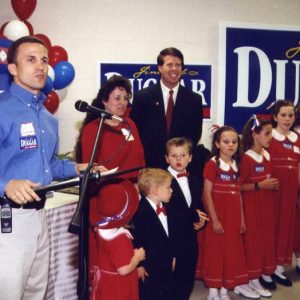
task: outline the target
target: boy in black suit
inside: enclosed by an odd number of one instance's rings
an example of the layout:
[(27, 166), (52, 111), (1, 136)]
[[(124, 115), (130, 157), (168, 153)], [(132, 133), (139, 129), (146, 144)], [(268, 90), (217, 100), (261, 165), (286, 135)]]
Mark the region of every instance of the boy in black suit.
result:
[(164, 206), (161, 204), (168, 202), (172, 194), (171, 184), (172, 176), (166, 171), (161, 169), (147, 168), (140, 171), (138, 179), (138, 186), (141, 193), (141, 198), (138, 210), (132, 219), (133, 231), (133, 242), (135, 247), (144, 247), (146, 255), (146, 259), (142, 262), (138, 268), (139, 279), (139, 290), (140, 300), (173, 300), (173, 271), (175, 267), (175, 259), (173, 253), (173, 228), (169, 218), (167, 217)]
[(192, 143), (189, 139), (182, 137), (178, 138), (174, 138), (168, 141), (166, 147), (166, 160), (169, 165), (168, 170), (173, 176), (172, 187), (173, 193), (170, 202), (166, 204), (167, 213), (173, 221), (175, 234), (174, 245), (176, 252), (176, 266), (174, 274), (174, 300), (188, 300), (193, 290), (198, 252), (197, 231), (204, 226), (205, 222), (209, 220), (203, 210), (201, 197), (202, 195), (202, 188), (199, 183), (199, 179), (194, 176), (187, 173), (186, 169), (192, 158)]

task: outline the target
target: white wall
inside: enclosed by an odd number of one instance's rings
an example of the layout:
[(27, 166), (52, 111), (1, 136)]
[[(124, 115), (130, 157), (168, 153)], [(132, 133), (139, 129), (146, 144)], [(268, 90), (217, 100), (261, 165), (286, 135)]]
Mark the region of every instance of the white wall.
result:
[[(60, 121), (60, 152), (72, 151), (80, 122), (84, 115), (74, 109), (74, 102), (78, 99), (90, 101), (97, 95), (97, 83), (96, 78), (97, 62), (102, 61), (131, 62), (151, 62), (156, 63), (156, 57), (160, 50), (169, 46), (175, 46), (183, 52), (186, 64), (213, 64), (213, 76), (212, 80), (213, 92), (214, 119), (218, 108), (218, 60), (219, 38), (219, 24), (224, 21), (253, 23), (262, 25), (269, 24), (300, 26), (299, 14), (300, 8), (300, 0), (161, 0), (85, 0), (38, 0), (37, 6), (33, 14), (28, 20), (32, 25), (35, 33), (43, 33), (49, 37), (53, 45), (59, 45), (67, 49), (69, 60), (75, 68), (76, 74), (74, 81), (67, 89), (67, 93), (56, 114)], [(5, 22), (17, 19), (11, 6), (11, 0), (0, 0), (0, 26)], [(202, 142), (208, 146), (210, 142), (210, 135), (208, 129), (212, 123), (205, 122)]]

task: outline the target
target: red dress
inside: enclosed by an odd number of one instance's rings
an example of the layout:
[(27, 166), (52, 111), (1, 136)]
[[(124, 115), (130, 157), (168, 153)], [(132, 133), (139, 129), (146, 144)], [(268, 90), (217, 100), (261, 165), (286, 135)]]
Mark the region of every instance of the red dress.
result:
[(275, 201), (275, 225), (276, 259), (278, 265), (291, 264), (294, 244), (295, 210), (298, 191), (298, 169), (300, 154), (300, 140), (297, 134), (290, 131), (288, 136), (281, 135), (279, 132), (273, 129), (272, 134), (273, 138), (270, 145), (269, 150), (274, 166), (274, 177), (279, 179), (279, 190), (276, 194)]
[(243, 284), (248, 282), (248, 277), (241, 232), (240, 234), (241, 224), (241, 214), (240, 185), (238, 179), (237, 166), (232, 167), (221, 160), (218, 167), (213, 157), (206, 165), (204, 171), (204, 177), (213, 183), (212, 197), (214, 205), (218, 218), (224, 229), (224, 233), (220, 235), (215, 234), (213, 231), (212, 221), (208, 222), (207, 227), (204, 232), (204, 244), (202, 249), (201, 268), (201, 275), (206, 285), (211, 288), (233, 288), (238, 285)]
[(134, 254), (133, 246), (131, 240), (131, 236), (127, 229), (122, 228), (116, 229), (98, 230), (97, 237), (97, 260), (96, 265), (92, 267), (92, 272), (94, 276), (92, 283), (93, 289), (89, 300), (139, 300), (138, 291), (138, 277), (136, 269), (127, 275), (122, 276), (117, 273), (117, 269), (121, 267), (129, 264)]
[[(275, 192), (268, 190), (253, 190), (242, 192), (243, 203), (246, 227), (246, 230), (244, 234), (244, 240), (245, 254), (249, 275), (249, 279), (254, 279), (259, 278), (262, 274), (271, 275), (274, 271), (276, 267), (275, 254), (275, 230), (274, 207), (274, 196)], [(263, 155), (260, 155), (249, 149), (242, 157), (240, 180), (240, 184), (260, 182), (271, 177), (272, 171), (270, 156), (268, 152), (264, 150)]]

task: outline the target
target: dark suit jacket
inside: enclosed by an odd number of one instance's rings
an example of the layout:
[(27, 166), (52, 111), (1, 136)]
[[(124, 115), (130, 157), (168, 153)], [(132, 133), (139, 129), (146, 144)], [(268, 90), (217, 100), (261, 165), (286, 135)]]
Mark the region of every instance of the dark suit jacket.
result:
[(139, 204), (139, 207), (132, 220), (133, 230), (132, 229), (134, 247), (136, 248), (143, 247), (146, 254), (146, 259), (139, 264), (145, 267), (149, 275), (144, 283), (140, 282), (140, 299), (172, 299), (171, 293), (172, 291), (172, 262), (173, 258), (172, 239), (172, 225), (168, 216), (168, 222), (169, 238), (167, 235), (156, 213), (151, 206), (146, 198), (142, 197)]
[(189, 300), (192, 292), (194, 284), (196, 266), (198, 254), (198, 247), (197, 232), (194, 228), (193, 222), (194, 223), (199, 221), (199, 217), (195, 210), (198, 209), (203, 210), (203, 207), (201, 199), (202, 193), (202, 186), (199, 182), (198, 176), (190, 175), (188, 178), (188, 182), (192, 200), (189, 207), (181, 188), (175, 178), (173, 179), (172, 184), (173, 193), (170, 202), (166, 204), (166, 207), (168, 215), (173, 221), (174, 227), (174, 239), (173, 243), (176, 256), (176, 266), (174, 274), (174, 294), (173, 300)]
[(196, 264), (196, 260), (198, 253), (197, 236), (197, 232), (194, 228), (193, 223), (199, 222), (199, 218), (196, 209), (204, 210), (201, 198), (202, 196), (202, 188), (199, 184), (199, 180), (191, 174), (188, 178), (188, 180), (192, 201), (190, 207), (188, 205), (181, 189), (176, 179), (174, 178), (171, 186), (173, 190), (172, 197), (169, 203), (165, 204), (168, 214), (172, 220), (174, 228), (174, 235), (175, 237), (173, 242), (175, 247), (178, 264), (181, 261), (187, 264)]
[(147, 167), (155, 167), (166, 168), (167, 166), (165, 159), (165, 146), (168, 139), (175, 137), (184, 136), (192, 140), (193, 144), (196, 145), (201, 137), (203, 112), (202, 111), (202, 101), (199, 95), (180, 85), (177, 96), (172, 119), (169, 135), (167, 135), (165, 112), (162, 92), (160, 82), (136, 93), (134, 97), (130, 116), (134, 121), (138, 128), (144, 150)]

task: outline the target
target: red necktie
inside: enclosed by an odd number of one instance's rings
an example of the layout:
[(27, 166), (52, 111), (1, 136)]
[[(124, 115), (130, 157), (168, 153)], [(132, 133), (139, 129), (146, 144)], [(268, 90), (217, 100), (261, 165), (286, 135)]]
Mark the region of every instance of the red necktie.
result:
[(177, 178), (186, 177), (190, 176), (189, 175), (189, 173), (187, 172), (182, 172), (184, 173), (179, 173), (177, 174)]
[(167, 133), (169, 133), (172, 117), (174, 106), (173, 94), (174, 92), (175, 91), (171, 90), (169, 92), (169, 97), (167, 106), (166, 115), (166, 119)]
[(157, 215), (160, 215), (158, 214), (163, 213), (165, 215), (167, 215), (166, 210), (164, 206), (160, 207), (157, 205), (156, 210)]

